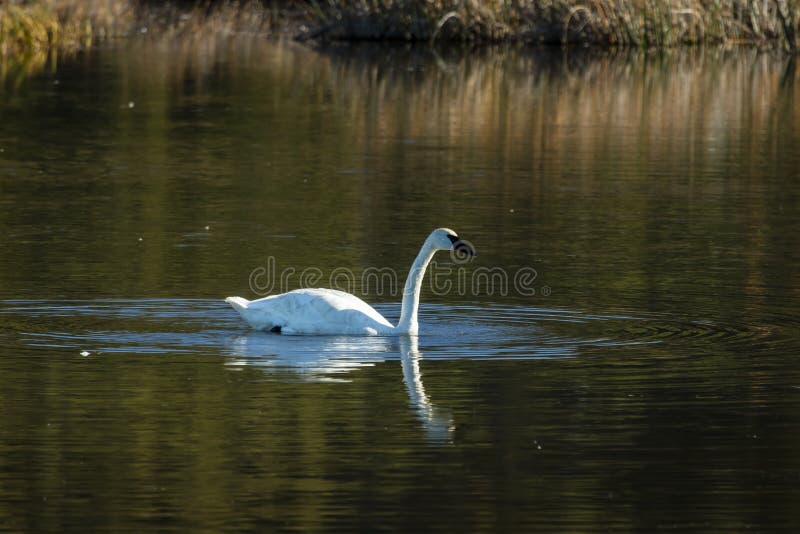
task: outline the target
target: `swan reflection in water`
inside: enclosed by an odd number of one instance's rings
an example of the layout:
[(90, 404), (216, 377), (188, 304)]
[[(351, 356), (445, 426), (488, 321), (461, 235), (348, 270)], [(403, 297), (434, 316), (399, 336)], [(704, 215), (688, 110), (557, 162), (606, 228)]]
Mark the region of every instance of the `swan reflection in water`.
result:
[(425, 390), (420, 369), (421, 354), (418, 349), (418, 338), (414, 336), (401, 336), (397, 338), (334, 336), (330, 337), (308, 336), (284, 336), (265, 332), (253, 331), (234, 339), (231, 345), (232, 359), (225, 364), (233, 368), (248, 366), (268, 368), (276, 372), (290, 372), (312, 381), (350, 381), (336, 376), (392, 359), (398, 354), (402, 366), (403, 378), (409, 398), (409, 404), (414, 410), (425, 431), (429, 441), (442, 444), (451, 442), (455, 426), (449, 414), (434, 406)]
[(418, 418), (422, 423), (428, 437), (430, 441), (440, 443), (451, 442), (455, 427), (449, 413), (444, 412), (433, 405), (425, 391), (420, 370), (421, 354), (418, 350), (418, 338), (414, 336), (401, 336), (399, 339), (401, 360), (404, 380), (408, 392), (410, 405), (415, 409)]

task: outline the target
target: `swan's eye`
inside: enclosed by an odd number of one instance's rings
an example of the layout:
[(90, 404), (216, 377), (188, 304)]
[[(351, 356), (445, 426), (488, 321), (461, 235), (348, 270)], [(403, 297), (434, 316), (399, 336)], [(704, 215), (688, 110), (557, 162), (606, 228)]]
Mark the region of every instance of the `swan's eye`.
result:
[(452, 234), (448, 234), (447, 236), (449, 240), (450, 240), (452, 244), (456, 244), (459, 240), (458, 236)]

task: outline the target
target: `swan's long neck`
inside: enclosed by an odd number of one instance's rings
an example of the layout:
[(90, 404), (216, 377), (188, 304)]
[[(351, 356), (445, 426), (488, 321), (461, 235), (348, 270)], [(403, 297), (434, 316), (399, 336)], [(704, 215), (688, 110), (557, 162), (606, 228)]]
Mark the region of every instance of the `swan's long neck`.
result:
[(425, 272), (429, 263), (436, 251), (435, 247), (426, 241), (423, 245), (411, 268), (404, 287), (400, 319), (396, 329), (400, 333), (404, 333), (416, 335), (418, 331), (418, 322), (417, 317), (421, 287)]

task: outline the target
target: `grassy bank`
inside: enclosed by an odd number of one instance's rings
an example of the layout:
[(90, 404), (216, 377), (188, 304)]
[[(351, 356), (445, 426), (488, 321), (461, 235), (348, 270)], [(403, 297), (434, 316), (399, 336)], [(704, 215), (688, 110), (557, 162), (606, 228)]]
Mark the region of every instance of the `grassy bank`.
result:
[(109, 38), (128, 36), (132, 34), (154, 32), (159, 36), (215, 36), (246, 32), (265, 32), (273, 28), (277, 10), (268, 8), (256, 0), (147, 3), (135, 0), (0, 0), (0, 56), (18, 55), (44, 50), (86, 47)]
[(213, 46), (219, 38), (242, 33), (267, 33), (274, 29), (279, 19), (276, 10), (269, 9), (256, 0), (249, 1), (150, 3), (134, 0), (0, 0), (0, 79), (34, 72), (49, 64), (55, 65), (59, 59), (106, 40), (136, 35), (165, 40), (179, 39), (187, 46)]
[(307, 34), (315, 38), (492, 41), (512, 40), (537, 43), (579, 43), (608, 46), (658, 47), (701, 43), (746, 42), (795, 48), (800, 20), (800, 0), (445, 0), (412, 1), (408, 0), (375, 0), (369, 3), (350, 0), (333, 0), (315, 11), (317, 26)]
[(55, 65), (60, 54), (68, 54), (99, 41), (127, 33), (136, 18), (132, 2), (116, 0), (56, 0), (27, 2), (8, 0), (0, 0), (0, 79), (22, 76), (39, 70), (48, 63)]
[(165, 3), (130, 0), (0, 0), (0, 61), (40, 61), (54, 52), (73, 51), (111, 37), (142, 33), (200, 41), (238, 33), (265, 33), (280, 27), (302, 40), (319, 39), (488, 42), (507, 41), (556, 44), (575, 43), (605, 46), (659, 47), (703, 43), (749, 43), (795, 49), (800, 28), (800, 0), (337, 0), (213, 1)]
[(12, 1), (0, 2), (0, 56), (23, 55), (59, 48), (71, 48), (90, 45), (94, 41), (127, 32), (132, 23), (134, 15), (134, 6), (130, 1), (110, 0), (51, 0), (30, 2)]

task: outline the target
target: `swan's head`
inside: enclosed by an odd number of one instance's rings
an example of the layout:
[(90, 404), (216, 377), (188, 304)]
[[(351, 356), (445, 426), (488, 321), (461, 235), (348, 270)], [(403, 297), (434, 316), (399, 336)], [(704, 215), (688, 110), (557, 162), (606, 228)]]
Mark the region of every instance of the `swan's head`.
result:
[(427, 240), (438, 250), (453, 250), (458, 256), (463, 258), (477, 256), (474, 247), (468, 242), (461, 239), (453, 230), (446, 228), (440, 228), (433, 231)]

